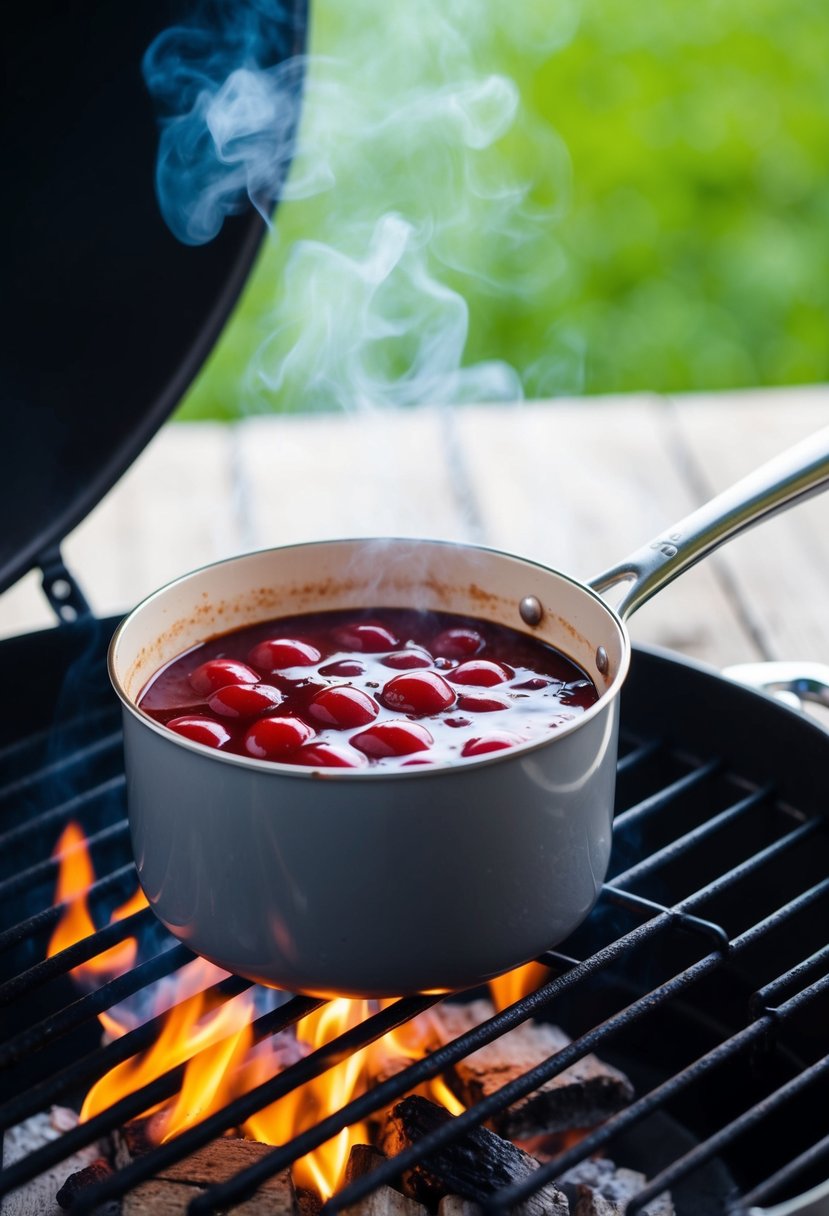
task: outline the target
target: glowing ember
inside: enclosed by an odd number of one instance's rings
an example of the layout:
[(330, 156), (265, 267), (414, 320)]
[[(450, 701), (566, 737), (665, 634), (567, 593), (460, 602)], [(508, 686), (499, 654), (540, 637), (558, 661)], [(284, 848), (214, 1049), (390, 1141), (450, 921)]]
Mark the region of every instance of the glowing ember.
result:
[[(173, 1099), (144, 1112), (153, 1116), (152, 1133), (159, 1139), (168, 1140), (271, 1077), (306, 1052), (321, 1047), (365, 1019), (379, 1007), (377, 1002), (334, 1000), (302, 1019), (296, 1026), (295, 1039), (287, 1034), (255, 1045), (251, 1024), (257, 1015), (253, 989), (227, 1000), (209, 989), (227, 974), (200, 959), (177, 972), (173, 988), (169, 980), (159, 984), (154, 1005), (140, 1012), (120, 1007), (99, 1016), (108, 1037), (118, 1037), (149, 1018), (164, 1014), (159, 1036), (149, 1049), (117, 1065), (91, 1088), (84, 1102), (80, 1118), (85, 1121), (174, 1068), (185, 1065), (181, 1089)], [(387, 1075), (424, 1056), (435, 1040), (427, 1012), (346, 1059), (247, 1120), (241, 1131), (265, 1144), (285, 1144), (370, 1088), (379, 1075)], [(58, 840), (54, 855), (61, 860), (55, 901), (68, 906), (49, 943), (50, 956), (97, 932), (87, 904), (87, 892), (96, 879), (81, 828), (71, 823)], [(328, 1198), (339, 1186), (352, 1145), (371, 1142), (369, 1128), (359, 1123), (341, 1131), (336, 1137), (293, 1165), (294, 1182)], [(72, 975), (81, 982), (115, 977), (135, 964), (138, 942), (129, 938), (74, 969)], [(517, 1000), (546, 979), (547, 969), (531, 963), (491, 983), (493, 1001), (499, 1009)], [(439, 1077), (420, 1087), (419, 1092), (457, 1114), (465, 1108)], [(141, 891), (112, 913), (110, 922), (120, 920), (148, 905)]]

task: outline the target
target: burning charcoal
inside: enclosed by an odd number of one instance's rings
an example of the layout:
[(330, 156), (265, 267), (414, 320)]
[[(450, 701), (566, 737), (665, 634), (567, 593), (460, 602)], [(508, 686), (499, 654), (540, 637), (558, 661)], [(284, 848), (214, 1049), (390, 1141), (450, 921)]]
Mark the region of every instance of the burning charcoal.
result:
[[(499, 1189), (526, 1176), (538, 1168), (538, 1162), (509, 1142), (484, 1128), (476, 1128), (450, 1144), (429, 1155), (428, 1163), (419, 1164), (404, 1173), (403, 1192), (432, 1207), (449, 1193), (465, 1196), (494, 1193)], [(454, 1118), (445, 1109), (418, 1096), (410, 1096), (395, 1106), (390, 1113), (385, 1132), (384, 1147), (390, 1157), (417, 1143), (425, 1135)], [(517, 1216), (567, 1216), (569, 1210), (566, 1197), (553, 1185), (542, 1188), (516, 1209)]]
[(351, 1182), (370, 1173), (387, 1160), (386, 1156), (378, 1149), (368, 1145), (356, 1144), (351, 1148), (344, 1175), (346, 1185)]
[[(589, 1127), (602, 1121), (626, 1105), (633, 1098), (633, 1088), (625, 1075), (592, 1055), (586, 1056), (504, 1111), (493, 1117), (493, 1126), (502, 1136), (515, 1137)], [(549, 1024), (531, 1021), (524, 1023), (455, 1064), (453, 1074), (446, 1078), (465, 1105), (471, 1105), (560, 1051), (571, 1041), (560, 1029)], [(444, 1044), (493, 1016), (494, 1009), (488, 1001), (480, 1000), (464, 1005), (448, 1002), (435, 1011), (434, 1023)]]
[(150, 1119), (136, 1119), (126, 1124), (112, 1133), (112, 1140), (115, 1166), (120, 1168), (150, 1151), (156, 1142), (150, 1134)]
[[(585, 1160), (579, 1163), (561, 1177), (558, 1183), (569, 1199), (573, 1216), (623, 1216), (627, 1204), (648, 1183), (645, 1175), (626, 1168), (617, 1168), (613, 1162), (607, 1158)], [(652, 1200), (643, 1210), (643, 1216), (676, 1216), (670, 1194), (666, 1192)]]
[[(20, 1188), (4, 1196), (0, 1202), (1, 1216), (63, 1216), (56, 1197), (69, 1176), (82, 1171), (100, 1156), (101, 1148), (97, 1143), (76, 1152)], [(79, 1116), (69, 1108), (52, 1107), (49, 1113), (45, 1112), (32, 1117), (5, 1132), (2, 1139), (2, 1163), (5, 1168), (59, 1137), (77, 1125)], [(109, 1205), (95, 1216), (109, 1216), (118, 1210)]]
[[(425, 1207), (387, 1185), (382, 1185), (346, 1210), (352, 1216), (427, 1216)], [(346, 1184), (371, 1173), (388, 1158), (379, 1150), (363, 1144), (352, 1146), (344, 1175)]]
[[(166, 1167), (151, 1181), (142, 1184), (123, 1197), (122, 1216), (156, 1216), (160, 1213), (173, 1216), (186, 1212), (189, 1204), (197, 1192), (230, 1178), (272, 1151), (270, 1146), (244, 1139), (218, 1139), (179, 1162)], [(263, 1184), (255, 1195), (232, 1209), (241, 1216), (298, 1216), (298, 1207), (289, 1171), (283, 1171)], [(118, 1152), (123, 1159), (126, 1145), (140, 1143), (144, 1135), (140, 1124), (136, 1127), (131, 1124), (121, 1140)]]
[(70, 1208), (75, 1199), (86, 1187), (102, 1181), (113, 1173), (112, 1168), (107, 1160), (103, 1158), (98, 1158), (85, 1168), (70, 1175), (55, 1197), (60, 1207), (66, 1209)]
[(437, 1216), (481, 1216), (482, 1210), (480, 1206), (468, 1200), (456, 1195), (446, 1195), (439, 1203)]
[(298, 1212), (298, 1216), (318, 1216), (322, 1208), (322, 1200), (317, 1192), (304, 1188), (297, 1188), (296, 1193), (296, 1203)]
[(389, 1186), (382, 1185), (363, 1199), (345, 1210), (351, 1216), (428, 1216), (427, 1209), (419, 1203)]

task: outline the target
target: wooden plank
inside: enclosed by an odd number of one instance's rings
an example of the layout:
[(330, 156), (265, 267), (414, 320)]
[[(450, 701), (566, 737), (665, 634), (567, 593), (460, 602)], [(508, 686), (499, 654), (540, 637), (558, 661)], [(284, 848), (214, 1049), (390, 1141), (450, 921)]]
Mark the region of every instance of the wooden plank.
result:
[(123, 610), (166, 582), (201, 565), (238, 552), (241, 534), (234, 504), (232, 472), (232, 431), (219, 424), (170, 424), (159, 433), (116, 486), (68, 540), (65, 549), (67, 564), (76, 573), (98, 614)]
[[(172, 577), (211, 560), (262, 545), (350, 534), (390, 533), (476, 539), (588, 576), (595, 574), (715, 491), (798, 437), (829, 422), (829, 395), (825, 389), (797, 389), (681, 398), (668, 410), (660, 400), (641, 396), (371, 416), (356, 421), (333, 415), (249, 420), (233, 428), (210, 424), (168, 424), (91, 517), (66, 541), (66, 557), (99, 614), (119, 612)], [(662, 592), (632, 620), (632, 635), (720, 665), (768, 656), (826, 661), (829, 647), (829, 498), (798, 507), (739, 540)], [(0, 636), (54, 624), (34, 573), (0, 598)]]
[(253, 548), (331, 538), (366, 535), (435, 536), (452, 539), (468, 537), (470, 529), (462, 501), (454, 486), (449, 460), (450, 439), (439, 411), (424, 409), (397, 414), (381, 412), (368, 416), (324, 415), (282, 418), (277, 426), (271, 419), (250, 419), (239, 429), (239, 465), (247, 505), (248, 539)]
[[(743, 610), (757, 631), (765, 657), (829, 662), (829, 493), (794, 507), (734, 541), (711, 561), (726, 562)], [(674, 404), (678, 433), (692, 463), (692, 474), (707, 495), (718, 491), (788, 446), (829, 424), (829, 389), (783, 390), (722, 396), (677, 398)]]
[[(487, 543), (530, 557), (586, 579), (609, 567), (698, 504), (686, 483), (676, 456), (670, 414), (660, 399), (645, 397), (530, 403), (515, 407), (482, 407), (459, 411), (458, 427)], [(717, 665), (756, 659), (759, 652), (713, 572), (703, 563), (645, 605), (630, 624), (633, 639), (663, 646)]]

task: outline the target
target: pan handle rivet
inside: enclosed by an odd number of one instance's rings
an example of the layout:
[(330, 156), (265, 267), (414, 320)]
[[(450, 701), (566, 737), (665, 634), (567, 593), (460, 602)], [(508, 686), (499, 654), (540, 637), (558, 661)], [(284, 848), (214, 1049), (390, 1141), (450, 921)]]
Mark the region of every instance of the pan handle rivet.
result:
[(607, 652), (603, 646), (598, 646), (596, 653), (596, 665), (598, 670), (601, 674), (606, 675), (609, 668), (609, 660)]
[(540, 623), (543, 613), (542, 605), (536, 596), (527, 596), (522, 598), (519, 604), (519, 612), (522, 619), (527, 625), (536, 626)]

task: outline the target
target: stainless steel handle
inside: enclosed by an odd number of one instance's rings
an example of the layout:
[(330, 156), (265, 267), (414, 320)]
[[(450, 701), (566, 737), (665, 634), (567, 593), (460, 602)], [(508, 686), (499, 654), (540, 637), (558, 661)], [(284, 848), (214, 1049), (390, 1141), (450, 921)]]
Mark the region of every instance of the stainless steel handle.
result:
[(829, 485), (829, 428), (825, 428), (776, 457), (669, 528), (619, 563), (590, 581), (590, 585), (601, 594), (621, 584), (625, 588), (616, 609), (622, 620), (626, 619), (654, 594), (687, 569), (735, 535), (793, 503), (811, 496)]
[(809, 662), (781, 662), (769, 661), (735, 665), (724, 669), (723, 675), (742, 684), (773, 694), (800, 708), (805, 701), (829, 707), (829, 665)]

